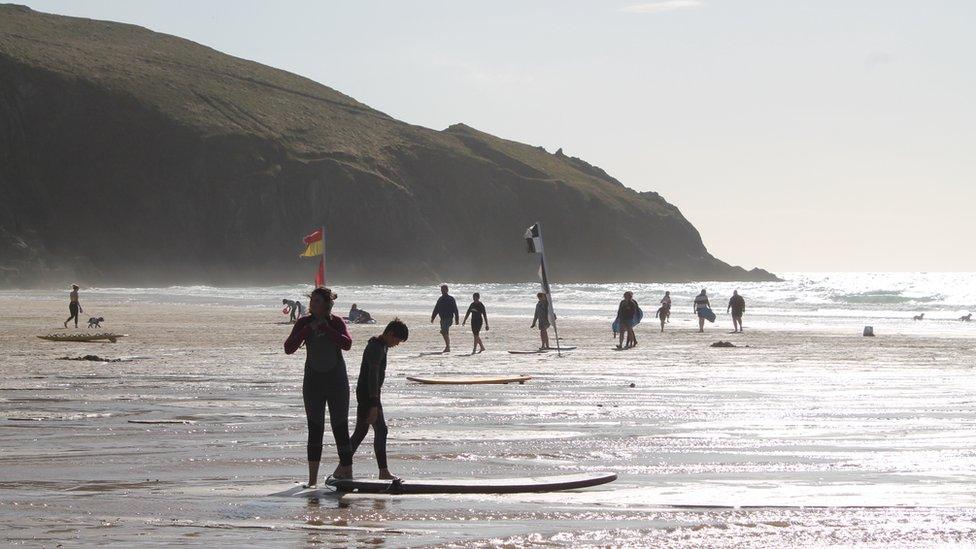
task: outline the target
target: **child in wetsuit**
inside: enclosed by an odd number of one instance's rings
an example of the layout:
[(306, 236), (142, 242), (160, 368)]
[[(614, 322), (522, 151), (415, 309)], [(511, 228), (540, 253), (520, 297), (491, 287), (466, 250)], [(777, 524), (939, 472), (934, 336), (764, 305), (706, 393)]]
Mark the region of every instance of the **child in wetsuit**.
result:
[(357, 416), (355, 429), (351, 437), (353, 454), (365, 437), (371, 425), (374, 432), (374, 450), (379, 470), (379, 478), (393, 480), (397, 478), (388, 470), (386, 451), (386, 441), (388, 430), (385, 420), (380, 395), (386, 371), (388, 349), (408, 339), (408, 328), (400, 319), (396, 318), (388, 324), (381, 335), (370, 339), (364, 351), (356, 390), (357, 404)]

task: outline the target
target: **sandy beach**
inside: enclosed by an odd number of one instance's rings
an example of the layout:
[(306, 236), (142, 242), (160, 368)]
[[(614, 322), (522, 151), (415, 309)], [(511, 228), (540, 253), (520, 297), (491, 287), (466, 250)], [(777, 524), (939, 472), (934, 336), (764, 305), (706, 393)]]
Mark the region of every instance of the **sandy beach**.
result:
[[(565, 354), (517, 356), (505, 351), (537, 346), (528, 318), (492, 317), (486, 353), (469, 357), (470, 333), (458, 328), (452, 355), (420, 356), (441, 349), (436, 327), (420, 314), (406, 315), (411, 340), (391, 352), (383, 402), (390, 426), (390, 469), (405, 478), (483, 478), (613, 470), (620, 480), (602, 487), (562, 493), (491, 496), (333, 496), (316, 500), (276, 496), (304, 478), (305, 423), (300, 394), (304, 351), (286, 357), (280, 347), (290, 328), (274, 307), (83, 303), (108, 319), (104, 328), (129, 335), (117, 343), (52, 343), (34, 337), (59, 329), (64, 302), (0, 297), (0, 492), (0, 540), (4, 545), (197, 544), (230, 546), (363, 545), (417, 546), (490, 544), (728, 546), (740, 545), (931, 545), (976, 543), (976, 450), (976, 407), (971, 380), (976, 357), (976, 338), (894, 335), (866, 338), (848, 334), (777, 330), (727, 334), (728, 326), (713, 326), (702, 336), (688, 319), (677, 318), (662, 335), (649, 323), (640, 326), (638, 349), (616, 353), (605, 321), (564, 319), (559, 334), (579, 349)], [(523, 386), (425, 386), (406, 381), (406, 375), (527, 374), (534, 378)], [(364, 344), (382, 326), (350, 326), (354, 344), (346, 359), (353, 384)], [(369, 436), (355, 459), (357, 476), (376, 476)], [(58, 360), (88, 354), (122, 361), (108, 363)], [(333, 466), (334, 448), (327, 444), (323, 468)], [(718, 340), (731, 340), (737, 348), (710, 348)], [(391, 318), (387, 311), (373, 310), (381, 324)]]

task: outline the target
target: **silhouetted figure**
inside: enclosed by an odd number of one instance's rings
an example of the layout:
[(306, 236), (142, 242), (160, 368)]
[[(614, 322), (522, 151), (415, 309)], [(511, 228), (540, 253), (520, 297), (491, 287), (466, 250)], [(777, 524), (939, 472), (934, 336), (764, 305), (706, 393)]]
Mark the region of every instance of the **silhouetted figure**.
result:
[(549, 308), (546, 293), (540, 292), (537, 295), (538, 301), (536, 305), (532, 325), (529, 327), (534, 328), (537, 326), (540, 331), (541, 349), (550, 349), (549, 340), (547, 331), (550, 325)]
[(739, 295), (737, 290), (734, 290), (733, 295), (728, 302), (727, 313), (731, 311), (734, 329), (734, 333), (742, 333), (742, 318), (745, 308), (745, 302), (743, 297)]
[(455, 299), (448, 294), (448, 287), (445, 283), (440, 288), (442, 294), (436, 303), (431, 318), (431, 324), (436, 317), (440, 316), (440, 333), (444, 339), (445, 345), (444, 353), (450, 352), (450, 340), (449, 331), (452, 324), (459, 324), (459, 313)]
[(470, 315), (471, 319), (471, 328), (474, 340), (472, 354), (479, 352), (483, 352), (485, 348), (480, 335), (482, 324), (487, 332), (490, 329), (485, 305), (481, 302), (479, 293), (473, 293), (473, 301), (468, 308), (462, 324), (463, 326), (467, 321)]
[(72, 285), (72, 290), (69, 295), (69, 311), (70, 315), (66, 321), (64, 321), (64, 326), (66, 329), (69, 321), (74, 320), (75, 327), (78, 328), (79, 314), (84, 312), (80, 305), (79, 298), (79, 286), (75, 284)]

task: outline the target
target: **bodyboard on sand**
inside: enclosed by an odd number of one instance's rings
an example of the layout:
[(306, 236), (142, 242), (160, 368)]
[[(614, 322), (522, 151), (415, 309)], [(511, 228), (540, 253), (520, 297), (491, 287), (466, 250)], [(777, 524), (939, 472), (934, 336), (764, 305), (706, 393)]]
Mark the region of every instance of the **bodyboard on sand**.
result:
[(115, 342), (120, 338), (124, 337), (128, 334), (104, 333), (81, 333), (77, 334), (59, 333), (43, 335), (37, 336), (38, 338), (51, 341), (64, 342), (83, 342), (106, 341)]
[[(508, 350), (508, 353), (513, 354), (540, 354), (552, 352), (556, 352), (558, 350), (554, 347), (547, 349), (523, 350)], [(563, 346), (559, 351), (572, 351), (578, 348), (575, 346)]]
[[(643, 317), (643, 313), (642, 309), (638, 308), (636, 313), (633, 318), (632, 327), (637, 326), (642, 321)], [(618, 320), (616, 318), (612, 323), (611, 328), (614, 333), (619, 333), (620, 329)]]
[(616, 480), (617, 474), (602, 472), (539, 477), (496, 479), (472, 479), (402, 480), (395, 481), (366, 479), (360, 480), (331, 480), (328, 484), (341, 492), (399, 494), (490, 494), (546, 492), (584, 488), (604, 484)]
[(447, 385), (493, 384), (522, 383), (533, 378), (527, 375), (512, 375), (510, 376), (465, 376), (443, 377), (407, 377), (406, 380), (424, 384)]

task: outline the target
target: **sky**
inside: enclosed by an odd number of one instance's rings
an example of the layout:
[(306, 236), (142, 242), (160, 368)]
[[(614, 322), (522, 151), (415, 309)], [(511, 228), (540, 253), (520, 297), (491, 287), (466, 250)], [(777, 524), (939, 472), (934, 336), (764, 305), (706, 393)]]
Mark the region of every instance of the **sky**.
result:
[(818, 0), (504, 1), (222, 1), (18, 0), (39, 11), (131, 23), (193, 40), (221, 51), (294, 72), (334, 88), (403, 121), (440, 130), (459, 121), (501, 137), (564, 152), (598, 165), (630, 188), (658, 191), (697, 227), (709, 252), (729, 263), (775, 271), (976, 271), (973, 208), (976, 198), (976, 1)]

